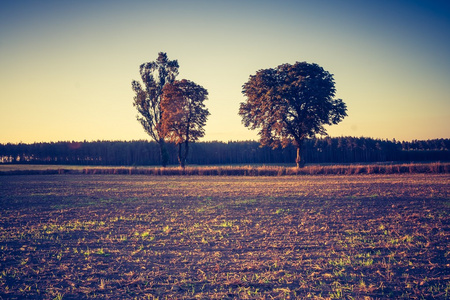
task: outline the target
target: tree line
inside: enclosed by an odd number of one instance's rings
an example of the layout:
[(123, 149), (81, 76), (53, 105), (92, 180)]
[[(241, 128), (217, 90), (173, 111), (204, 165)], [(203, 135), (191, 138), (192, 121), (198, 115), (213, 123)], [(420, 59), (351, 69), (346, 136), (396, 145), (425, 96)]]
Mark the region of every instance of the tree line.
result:
[[(23, 144), (0, 144), (0, 163), (56, 164), (79, 165), (148, 166), (161, 164), (160, 147), (156, 141), (126, 141), (60, 142)], [(450, 139), (416, 140), (409, 142), (401, 142), (394, 140), (384, 140), (360, 137), (325, 137), (319, 138), (306, 139), (301, 153), (308, 163), (320, 164), (392, 162), (450, 161)], [(234, 141), (224, 142), (214, 141), (192, 143), (190, 152), (186, 159), (189, 164), (197, 165), (266, 164), (292, 164), (297, 154), (297, 147), (291, 144), (283, 148), (261, 147), (258, 141)], [(178, 145), (174, 143), (166, 143), (167, 164), (178, 165)]]

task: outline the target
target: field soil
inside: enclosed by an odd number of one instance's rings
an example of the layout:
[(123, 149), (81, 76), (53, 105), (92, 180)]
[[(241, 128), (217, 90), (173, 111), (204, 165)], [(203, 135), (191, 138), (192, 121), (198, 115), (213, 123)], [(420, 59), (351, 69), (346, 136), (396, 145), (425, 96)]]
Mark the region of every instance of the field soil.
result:
[(388, 174), (384, 175), (247, 177), (200, 176), (82, 175), (28, 175), (0, 177), (0, 299), (229, 299), (448, 299), (450, 295), (450, 174)]

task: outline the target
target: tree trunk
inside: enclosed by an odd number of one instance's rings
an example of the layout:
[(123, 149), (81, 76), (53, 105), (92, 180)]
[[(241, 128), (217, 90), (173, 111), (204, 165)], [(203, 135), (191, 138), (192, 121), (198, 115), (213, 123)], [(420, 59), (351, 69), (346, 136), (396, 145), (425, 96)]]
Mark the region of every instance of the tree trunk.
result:
[(188, 140), (185, 141), (185, 145), (184, 160), (184, 167), (186, 164), (186, 162), (189, 150), (189, 144)]
[(299, 142), (297, 142), (297, 155), (296, 160), (297, 168), (303, 168), (305, 166), (305, 162), (301, 155), (302, 149), (302, 147), (303, 141)]
[(180, 166), (180, 167), (184, 169), (185, 167), (185, 159), (182, 152), (182, 143), (179, 143), (178, 146), (178, 159)]
[(158, 142), (160, 149), (160, 155), (162, 167), (166, 167), (168, 163), (169, 159), (169, 155), (167, 149), (166, 144), (164, 140), (165, 139), (160, 139)]
[(186, 165), (187, 156), (189, 151), (189, 146), (188, 141), (185, 141), (184, 144), (184, 152), (183, 150), (182, 143), (178, 144), (178, 160), (180, 164), (180, 167), (184, 169)]

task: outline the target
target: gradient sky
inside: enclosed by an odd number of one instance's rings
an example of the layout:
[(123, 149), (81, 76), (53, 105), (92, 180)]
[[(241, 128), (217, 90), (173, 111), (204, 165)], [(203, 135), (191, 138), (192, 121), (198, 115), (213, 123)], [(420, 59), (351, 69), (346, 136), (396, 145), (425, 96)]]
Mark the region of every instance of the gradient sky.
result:
[(244, 128), (238, 115), (239, 103), (244, 101), (242, 86), (257, 70), (300, 61), (318, 64), (334, 75), (338, 96), (348, 105), (348, 116), (340, 124), (329, 127), (329, 136), (359, 136), (410, 141), (416, 139), (450, 138), (450, 1), (342, 1), (131, 1), (79, 1), (3, 1), (0, 11), (0, 143), (100, 140), (128, 140), (149, 139), (136, 119), (131, 81), (139, 79), (139, 64), (156, 60), (159, 51), (166, 52), (170, 59), (177, 59), (180, 65), (179, 79), (189, 79), (206, 88), (210, 95), (206, 104), (211, 114), (207, 123), (205, 140), (242, 140), (257, 139), (256, 132)]

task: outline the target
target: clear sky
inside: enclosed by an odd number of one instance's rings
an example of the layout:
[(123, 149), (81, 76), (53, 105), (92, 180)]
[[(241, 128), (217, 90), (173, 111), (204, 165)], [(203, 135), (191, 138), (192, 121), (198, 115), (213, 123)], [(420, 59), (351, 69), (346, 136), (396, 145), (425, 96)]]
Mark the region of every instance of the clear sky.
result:
[(177, 59), (180, 66), (179, 79), (189, 79), (206, 88), (210, 94), (206, 104), (211, 114), (207, 123), (205, 140), (242, 140), (257, 139), (256, 132), (244, 128), (238, 115), (239, 103), (244, 101), (242, 86), (257, 70), (300, 61), (318, 64), (334, 75), (338, 96), (348, 105), (348, 116), (340, 124), (329, 127), (329, 136), (359, 136), (410, 141), (416, 139), (450, 138), (450, 1), (417, 0), (355, 1), (350, 0), (316, 1), (212, 1), (4, 1), (0, 10), (0, 143), (100, 140), (126, 140), (149, 139), (136, 119), (131, 81), (139, 79), (139, 64), (156, 60), (159, 51), (167, 52), (169, 59)]

